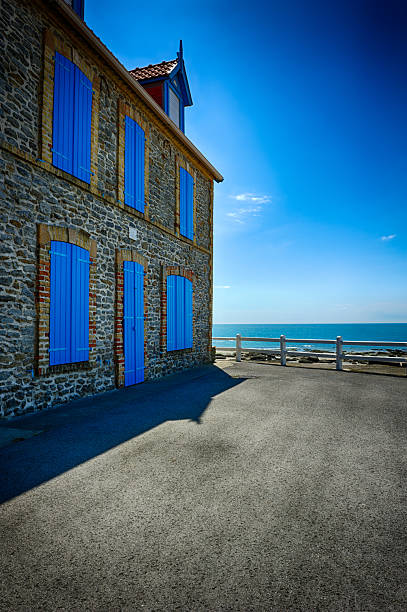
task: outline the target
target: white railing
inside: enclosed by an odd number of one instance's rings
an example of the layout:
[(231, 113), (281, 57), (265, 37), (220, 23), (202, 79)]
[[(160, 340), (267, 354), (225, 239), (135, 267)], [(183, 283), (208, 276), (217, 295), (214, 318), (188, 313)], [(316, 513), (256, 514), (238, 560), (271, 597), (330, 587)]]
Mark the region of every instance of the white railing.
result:
[[(361, 346), (384, 347), (397, 347), (407, 349), (407, 342), (377, 341), (346, 341), (339, 335), (336, 340), (314, 339), (300, 339), (286, 338), (283, 334), (278, 338), (243, 337), (238, 333), (235, 337), (213, 337), (212, 341), (235, 341), (235, 347), (223, 347), (215, 345), (215, 348), (220, 351), (231, 351), (236, 353), (236, 361), (241, 362), (242, 352), (254, 353), (275, 354), (280, 355), (280, 361), (281, 365), (286, 366), (287, 356), (311, 356), (335, 359), (337, 370), (342, 370), (344, 360), (371, 361), (386, 363), (407, 363), (407, 358), (401, 357), (361, 355), (352, 353), (346, 354), (343, 353), (343, 346)], [(314, 351), (307, 351), (287, 350), (287, 342), (299, 344), (323, 344), (336, 345), (336, 353), (326, 353)], [(277, 349), (255, 349), (242, 347), (242, 341), (258, 342), (267, 343), (278, 342), (281, 346)]]

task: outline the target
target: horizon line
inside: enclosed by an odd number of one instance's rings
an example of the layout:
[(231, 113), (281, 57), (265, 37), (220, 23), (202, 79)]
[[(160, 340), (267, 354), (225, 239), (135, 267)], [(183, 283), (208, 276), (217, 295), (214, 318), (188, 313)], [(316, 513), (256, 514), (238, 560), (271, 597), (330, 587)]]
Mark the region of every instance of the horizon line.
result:
[(305, 322), (286, 322), (282, 323), (278, 322), (272, 323), (233, 323), (217, 323), (212, 323), (212, 325), (345, 325), (376, 324), (384, 325), (389, 324), (389, 325), (396, 324), (407, 324), (407, 321), (382, 322), (378, 321), (368, 322), (331, 322), (327, 323)]

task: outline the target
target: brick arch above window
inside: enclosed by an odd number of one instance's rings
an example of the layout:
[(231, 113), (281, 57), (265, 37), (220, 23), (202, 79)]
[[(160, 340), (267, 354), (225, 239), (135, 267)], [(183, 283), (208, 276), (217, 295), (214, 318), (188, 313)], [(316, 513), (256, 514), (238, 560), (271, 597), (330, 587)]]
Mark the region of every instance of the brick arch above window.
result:
[[(195, 312), (194, 303), (194, 287), (196, 278), (194, 272), (191, 270), (182, 266), (162, 266), (161, 293), (161, 323), (160, 342), (161, 352), (167, 352), (167, 277), (171, 275), (181, 276), (189, 280), (192, 284), (192, 321), (194, 324), (194, 310)], [(185, 349), (178, 349), (184, 351), (192, 351), (190, 347)]]
[[(84, 368), (89, 369), (95, 365), (96, 358), (94, 351), (96, 344), (96, 266), (97, 244), (86, 231), (70, 228), (38, 224), (38, 255), (36, 301), (37, 321), (36, 363), (35, 368), (37, 375), (46, 375), (52, 372), (68, 372)], [(50, 325), (50, 297), (51, 245), (52, 241), (64, 242), (78, 246), (88, 251), (90, 260), (89, 275), (89, 360), (85, 362), (63, 364), (50, 366), (49, 359), (50, 339), (49, 335)]]
[(83, 230), (56, 226), (52, 226), (44, 224), (38, 224), (38, 243), (40, 247), (46, 245), (52, 241), (58, 241), (70, 243), (88, 250), (91, 258), (96, 258), (97, 250), (97, 244), (95, 240), (91, 239), (90, 235)]

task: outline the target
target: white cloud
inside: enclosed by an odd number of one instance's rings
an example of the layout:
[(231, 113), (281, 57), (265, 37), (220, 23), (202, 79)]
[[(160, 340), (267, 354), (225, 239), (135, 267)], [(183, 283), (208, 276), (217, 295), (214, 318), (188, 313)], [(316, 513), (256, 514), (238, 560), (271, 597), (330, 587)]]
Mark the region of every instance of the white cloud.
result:
[(223, 285), (219, 286), (214, 286), (215, 289), (230, 289), (231, 287), (232, 286), (226, 285), (221, 286)]
[(353, 305), (351, 304), (335, 304), (332, 306), (336, 309), (341, 310), (347, 310)]
[(265, 204), (271, 202), (271, 197), (267, 195), (258, 195), (251, 193), (245, 193), (241, 194), (235, 195), (230, 195), (229, 197), (238, 201), (249, 202), (255, 203), (258, 204)]
[(396, 234), (390, 234), (392, 235), (382, 236), (381, 239), (383, 241), (388, 241), (393, 240), (396, 236)]
[(229, 197), (240, 202), (247, 202), (253, 205), (242, 208), (244, 207), (235, 210), (234, 212), (225, 213), (236, 222), (241, 224), (245, 224), (245, 219), (249, 216), (259, 216), (263, 209), (264, 204), (271, 203), (271, 197), (266, 195), (257, 195), (250, 193), (243, 193), (245, 194), (231, 195)]
[(244, 221), (240, 219), (237, 212), (232, 212), (234, 213), (227, 213), (227, 216), (231, 217), (235, 222), (242, 224), (244, 223)]

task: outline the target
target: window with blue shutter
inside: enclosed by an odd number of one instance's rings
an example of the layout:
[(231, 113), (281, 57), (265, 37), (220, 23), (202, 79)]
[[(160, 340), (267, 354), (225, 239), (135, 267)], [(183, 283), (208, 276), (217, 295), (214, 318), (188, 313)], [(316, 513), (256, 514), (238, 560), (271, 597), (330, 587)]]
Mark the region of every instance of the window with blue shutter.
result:
[(193, 177), (184, 168), (180, 167), (180, 173), (179, 177), (180, 187), (180, 234), (192, 240), (194, 232), (193, 227), (193, 203), (194, 181)]
[(124, 203), (143, 213), (144, 211), (144, 172), (145, 156), (145, 135), (144, 131), (138, 123), (126, 115), (125, 118), (125, 149), (124, 172)]
[(50, 299), (50, 365), (55, 365), (85, 361), (89, 360), (89, 252), (81, 247), (63, 242), (51, 241)]
[(55, 56), (53, 117), (53, 165), (90, 184), (91, 168), (91, 126), (92, 104), (92, 83), (78, 67), (56, 51)]
[(193, 342), (193, 320), (192, 297), (193, 295), (192, 282), (182, 276), (170, 275), (167, 278), (167, 351), (178, 350), (188, 348), (192, 348)]

